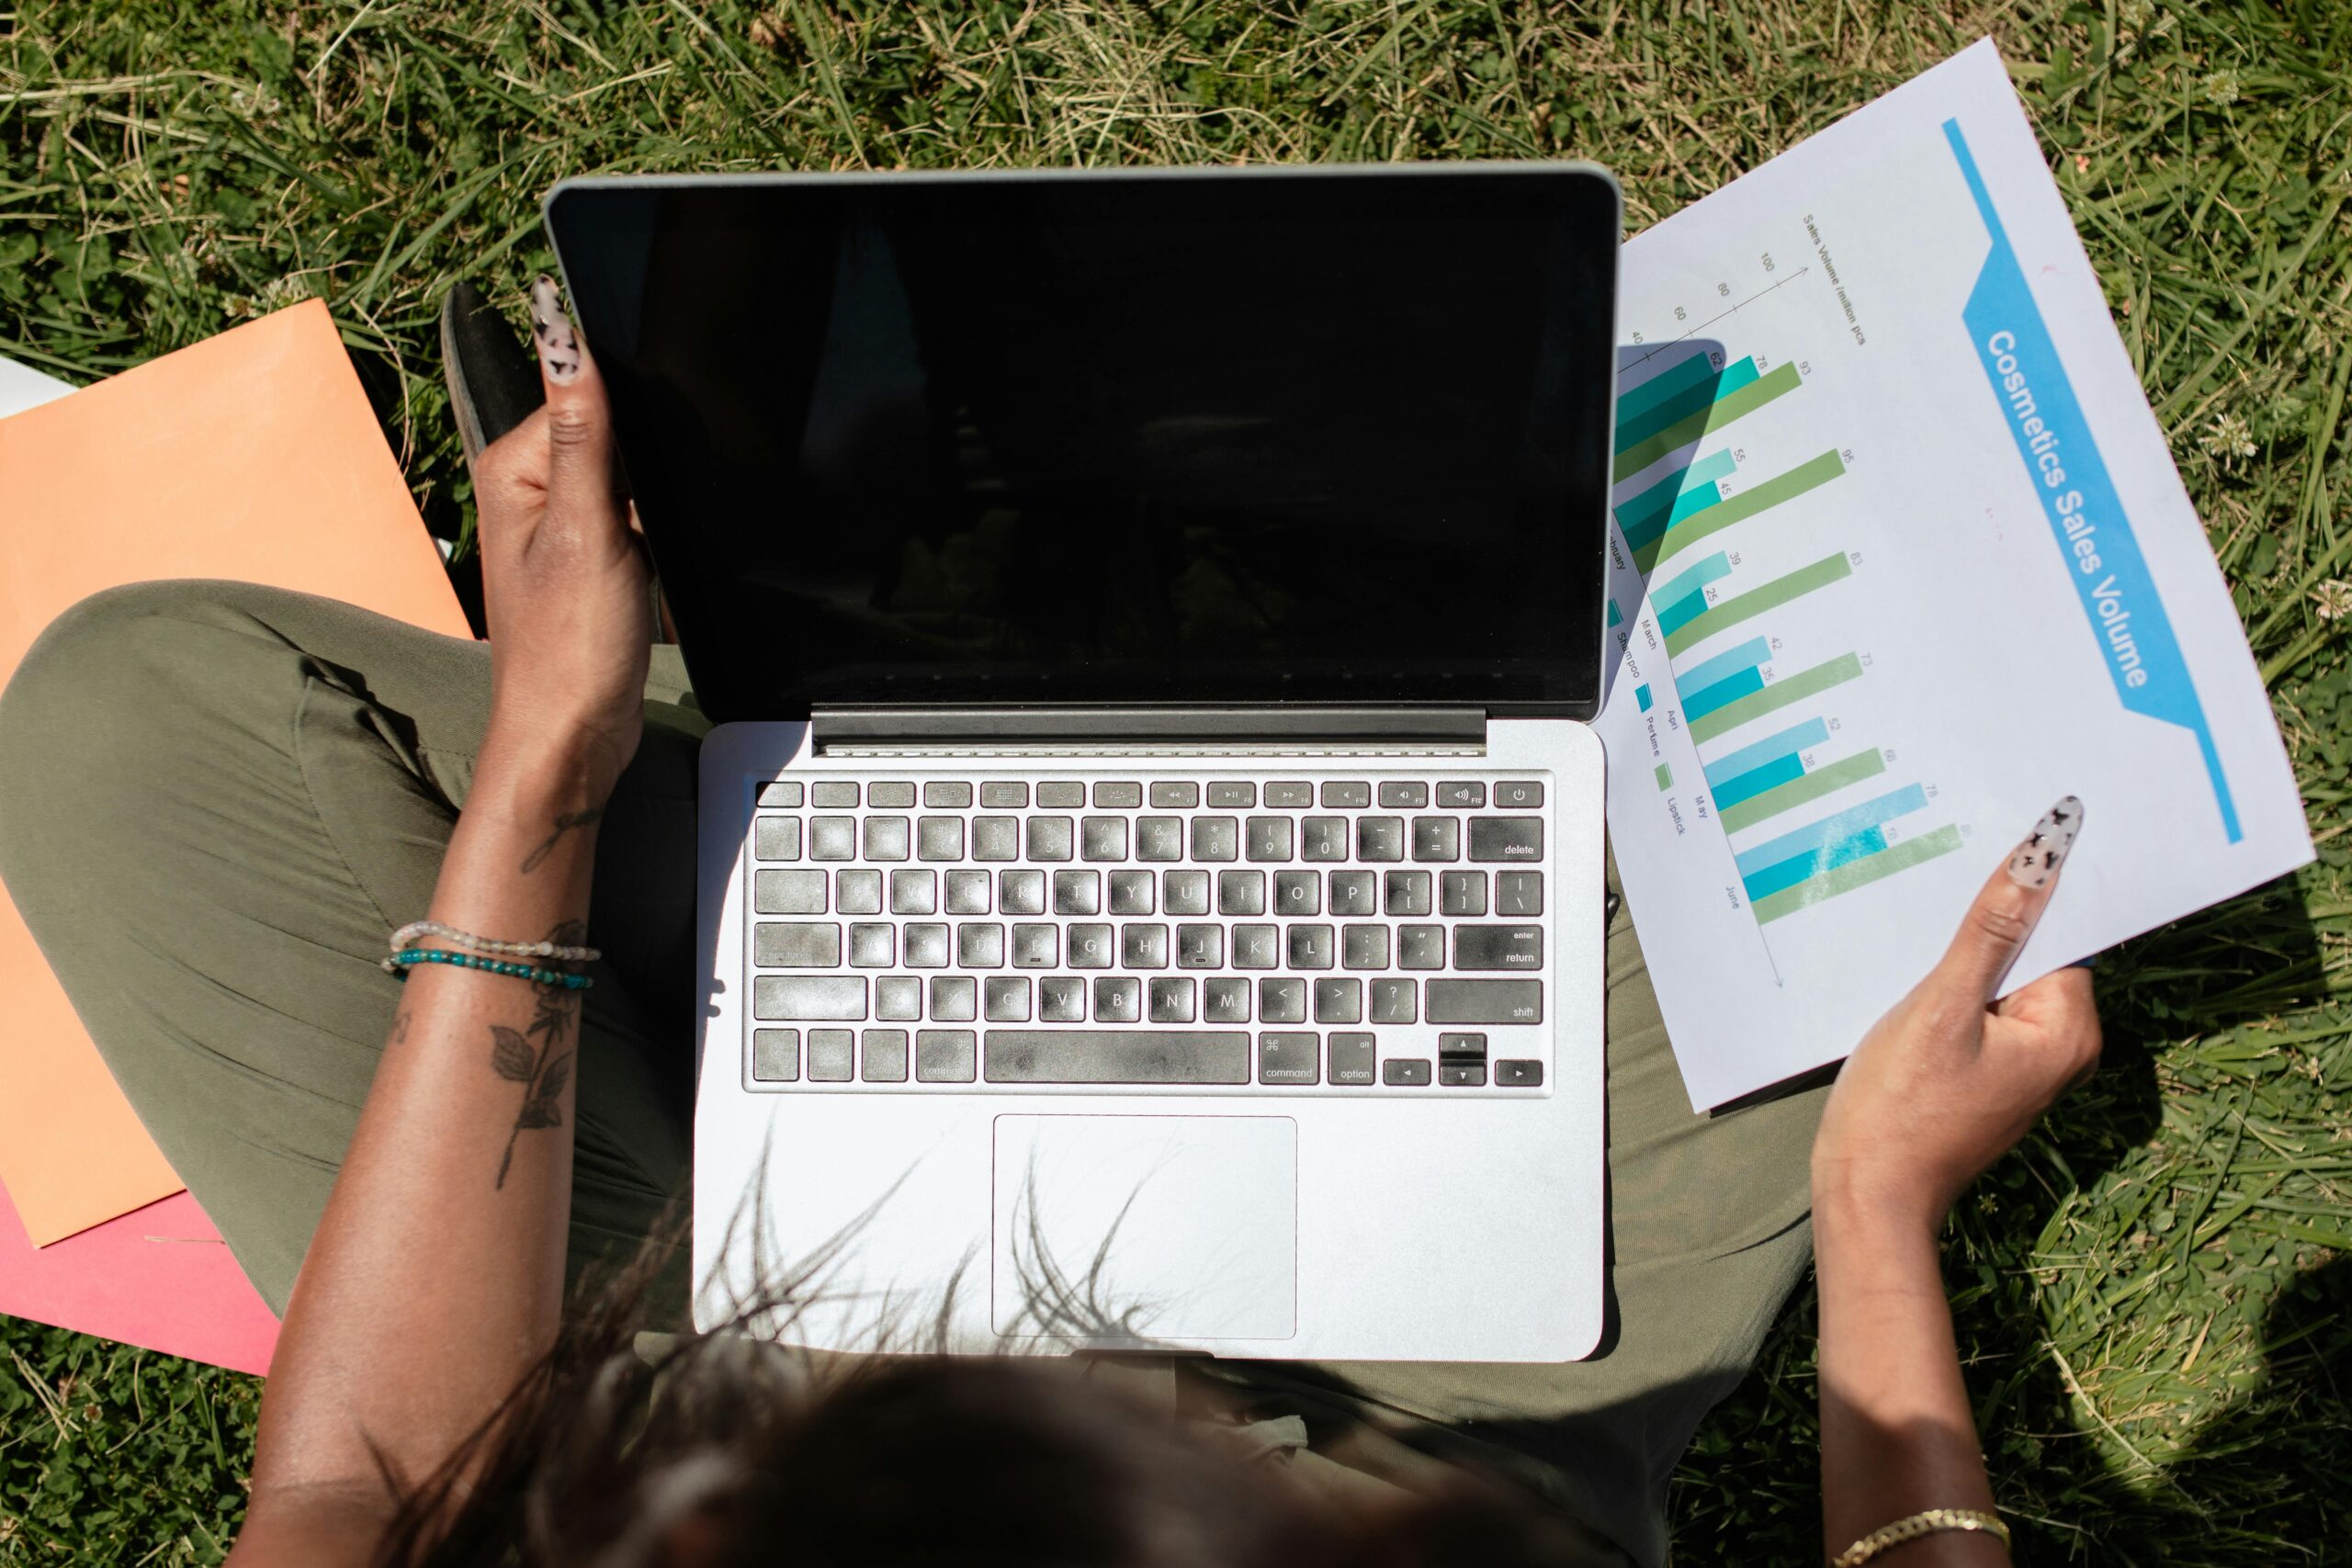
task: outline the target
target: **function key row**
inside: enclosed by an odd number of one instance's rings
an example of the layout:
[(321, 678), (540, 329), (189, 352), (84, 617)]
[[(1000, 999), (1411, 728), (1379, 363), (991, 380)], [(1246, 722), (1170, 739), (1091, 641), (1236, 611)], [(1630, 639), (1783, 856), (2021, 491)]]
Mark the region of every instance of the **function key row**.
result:
[[(970, 781), (911, 781), (786, 780), (763, 785), (758, 805), (782, 808), (855, 809), (862, 802), (875, 809), (907, 809), (917, 804), (933, 810), (970, 809), (976, 800), (983, 809), (1026, 809), (1034, 804), (1038, 809), (1140, 809), (1148, 797), (1153, 809), (1255, 809), (1261, 805), (1261, 787), (1252, 781), (1099, 781), (1091, 785), (1072, 780), (1026, 781), (984, 781), (976, 787)], [(1378, 806), (1390, 809), (1453, 808), (1479, 809), (1487, 807), (1488, 784), (1478, 780), (1411, 781), (1352, 781), (1336, 780), (1316, 784), (1308, 781), (1273, 781), (1263, 785), (1262, 803), (1267, 809), (1300, 808), (1358, 809)], [(1542, 807), (1545, 790), (1539, 780), (1500, 780), (1493, 784), (1493, 806), (1507, 810)]]

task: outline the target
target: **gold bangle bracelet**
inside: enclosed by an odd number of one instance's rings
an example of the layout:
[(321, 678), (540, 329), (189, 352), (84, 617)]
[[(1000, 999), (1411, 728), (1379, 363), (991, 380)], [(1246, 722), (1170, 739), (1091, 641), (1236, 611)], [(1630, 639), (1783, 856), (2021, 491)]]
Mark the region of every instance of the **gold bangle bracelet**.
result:
[(2011, 1541), (2008, 1528), (1993, 1513), (1971, 1509), (1930, 1508), (1893, 1522), (1861, 1538), (1831, 1561), (1830, 1568), (1858, 1568), (1895, 1545), (1932, 1534), (1951, 1531), (1989, 1533), (1998, 1540), (2006, 1552)]

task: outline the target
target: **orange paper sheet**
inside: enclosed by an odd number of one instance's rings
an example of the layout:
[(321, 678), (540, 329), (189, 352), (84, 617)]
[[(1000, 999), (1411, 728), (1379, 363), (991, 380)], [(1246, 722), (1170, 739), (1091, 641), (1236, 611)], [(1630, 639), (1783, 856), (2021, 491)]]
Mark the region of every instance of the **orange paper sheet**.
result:
[[(240, 579), (335, 597), (453, 636), (470, 633), (324, 304), (313, 299), (0, 422), (0, 682), (54, 615), (90, 592), (129, 581), (189, 577)], [(172, 1194), (182, 1186), (118, 1089), (11, 902), (0, 892), (0, 1175), (33, 1243), (43, 1246)]]

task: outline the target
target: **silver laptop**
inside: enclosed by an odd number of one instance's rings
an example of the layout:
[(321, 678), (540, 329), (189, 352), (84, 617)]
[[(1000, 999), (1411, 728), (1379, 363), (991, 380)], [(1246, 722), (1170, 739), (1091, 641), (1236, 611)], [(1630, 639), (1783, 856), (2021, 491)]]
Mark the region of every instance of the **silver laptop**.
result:
[(1604, 171), (1571, 164), (571, 181), (547, 209), (573, 298), (611, 390), (625, 462), (711, 733), (699, 773), (702, 1007), (693, 1219), (701, 1322), (803, 1270), (805, 1301), (778, 1333), (853, 1350), (935, 1336), (967, 1349), (1188, 1348), (1228, 1357), (1560, 1361), (1589, 1354), (1603, 1329), (1603, 767), (1589, 719), (1603, 686), (1604, 539), (1619, 195)]

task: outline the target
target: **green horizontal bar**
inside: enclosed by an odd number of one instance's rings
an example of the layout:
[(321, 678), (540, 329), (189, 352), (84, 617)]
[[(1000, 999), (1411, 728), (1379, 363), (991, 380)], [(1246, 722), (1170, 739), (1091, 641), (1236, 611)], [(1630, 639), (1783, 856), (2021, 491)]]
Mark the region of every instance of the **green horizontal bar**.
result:
[(1838, 452), (1830, 451), (1748, 489), (1740, 490), (1713, 505), (1690, 513), (1646, 547), (1635, 550), (1636, 565), (1645, 573), (1662, 558), (1842, 475), (1846, 470)]
[(1858, 656), (1849, 652), (1831, 661), (1767, 685), (1763, 690), (1749, 694), (1690, 722), (1690, 731), (1694, 742), (1704, 742), (1754, 718), (1860, 676), (1861, 668)]
[(1948, 824), (1920, 837), (1905, 840), (1860, 860), (1851, 862), (1756, 902), (1752, 908), (1759, 924), (1764, 924), (1961, 848), (1962, 839), (1957, 826)]
[(1668, 655), (1679, 654), (1697, 642), (1851, 574), (1851, 562), (1842, 550), (1774, 580), (1747, 592), (1720, 602), (1665, 637)]
[(1838, 789), (1884, 772), (1883, 753), (1873, 750), (1848, 758), (1722, 809), (1718, 816), (1725, 832), (1737, 831)]
[(1775, 369), (1617, 455), (1612, 470), (1612, 482), (1620, 481), (1680, 447), (1795, 389), (1802, 383), (1793, 363), (1784, 362)]

